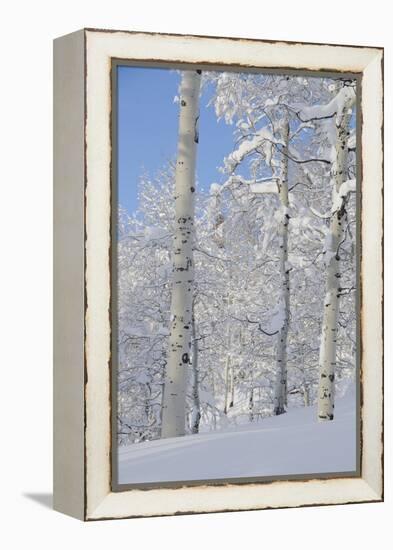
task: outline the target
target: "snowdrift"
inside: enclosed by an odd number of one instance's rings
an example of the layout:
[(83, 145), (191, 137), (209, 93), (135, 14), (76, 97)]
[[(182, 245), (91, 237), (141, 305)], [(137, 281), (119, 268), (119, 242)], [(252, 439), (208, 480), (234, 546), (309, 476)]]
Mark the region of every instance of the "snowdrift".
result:
[(350, 472), (356, 470), (356, 404), (355, 393), (352, 388), (343, 398), (337, 399), (335, 421), (319, 423), (316, 418), (316, 407), (291, 409), (284, 415), (264, 419), (258, 422), (223, 431), (206, 433), (133, 444), (119, 449), (118, 467), (120, 484), (147, 483), (151, 482), (219, 479), (230, 478), (254, 477), (343, 472)]

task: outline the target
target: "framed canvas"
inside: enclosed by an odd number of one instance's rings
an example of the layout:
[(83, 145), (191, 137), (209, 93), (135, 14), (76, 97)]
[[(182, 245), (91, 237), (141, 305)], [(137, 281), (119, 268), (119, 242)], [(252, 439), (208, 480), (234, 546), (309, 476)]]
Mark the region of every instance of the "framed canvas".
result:
[(54, 509), (83, 520), (89, 520), (382, 501), (383, 493), (383, 48), (83, 29), (54, 41)]

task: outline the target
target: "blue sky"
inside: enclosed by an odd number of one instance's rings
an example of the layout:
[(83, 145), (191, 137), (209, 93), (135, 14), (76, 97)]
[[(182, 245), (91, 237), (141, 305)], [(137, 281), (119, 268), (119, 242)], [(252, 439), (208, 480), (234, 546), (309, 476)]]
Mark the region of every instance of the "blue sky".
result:
[[(170, 161), (176, 159), (179, 105), (173, 101), (178, 92), (180, 73), (176, 70), (125, 66), (118, 66), (118, 196), (119, 204), (130, 212), (135, 211), (138, 205), (138, 182), (141, 175), (146, 172), (151, 178)], [(229, 126), (222, 120), (218, 122), (213, 107), (207, 106), (211, 97), (211, 88), (204, 87), (200, 100), (199, 141), (197, 152), (197, 184), (199, 189), (208, 190), (211, 183), (224, 181), (225, 176), (218, 171), (218, 167), (222, 166), (223, 160), (232, 150), (234, 145), (233, 131), (235, 126)], [(309, 139), (305, 131), (299, 139)], [(355, 114), (351, 122), (351, 127), (355, 125)]]
[[(173, 99), (178, 93), (180, 77), (179, 72), (169, 69), (147, 68), (119, 66), (118, 71), (118, 191), (119, 203), (131, 213), (137, 206), (137, 186), (140, 175), (145, 171), (152, 176), (169, 161), (176, 159), (179, 106)], [(199, 134), (200, 138), (197, 153), (197, 180), (200, 188), (209, 189), (210, 183), (223, 181), (224, 176), (216, 169), (222, 164), (223, 158), (229, 154), (233, 147), (233, 127), (228, 125), (223, 121), (217, 122), (213, 107), (207, 107), (211, 92), (207, 89), (203, 91), (200, 102)]]

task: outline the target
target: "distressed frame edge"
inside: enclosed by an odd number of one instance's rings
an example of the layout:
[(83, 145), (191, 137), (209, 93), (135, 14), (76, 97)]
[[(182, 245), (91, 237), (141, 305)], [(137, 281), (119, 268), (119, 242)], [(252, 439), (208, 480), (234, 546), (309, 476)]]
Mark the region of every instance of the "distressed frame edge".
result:
[[(204, 510), (195, 510), (187, 509), (186, 511), (182, 510), (172, 511), (161, 513), (142, 513), (123, 515), (122, 513), (115, 515), (108, 514), (108, 509), (107, 505), (111, 506), (112, 495), (116, 495), (109, 490), (96, 506), (86, 508), (85, 519), (87, 520), (104, 519), (126, 517), (139, 517), (157, 515), (172, 515), (178, 513), (203, 513), (204, 511), (215, 512), (226, 511), (224, 508)], [(377, 469), (376, 475), (370, 477), (367, 470), (362, 477), (352, 481), (359, 482), (359, 488), (361, 485), (368, 495), (366, 500), (359, 500), (359, 497), (347, 502), (373, 502), (383, 500), (383, 466), (381, 461), (381, 467)], [(369, 51), (372, 50), (373, 54), (371, 61), (363, 68), (363, 75), (366, 73), (367, 67), (377, 60), (380, 68), (383, 63), (383, 49), (377, 48), (363, 47)], [(294, 504), (287, 505), (291, 507), (298, 506), (322, 505), (327, 504), (344, 504), (344, 502), (335, 501), (333, 502), (326, 502), (325, 496), (321, 501), (317, 502), (294, 505)], [(239, 511), (242, 509), (252, 509), (275, 508), (288, 507), (284, 505), (265, 505), (261, 504), (256, 507), (240, 508), (230, 508), (230, 511)], [(382, 100), (383, 94), (383, 72), (381, 69), (378, 75), (376, 86), (380, 87), (378, 98)], [(379, 104), (377, 110), (381, 124), (378, 131), (383, 131), (383, 104), (379, 110)], [(92, 31), (85, 29), (86, 34), (107, 32), (109, 31)], [(378, 314), (377, 323), (380, 329), (382, 329), (381, 321), (382, 317)], [(382, 201), (379, 205), (379, 213), (382, 218), (383, 212)], [(382, 361), (382, 348), (383, 336), (381, 331), (380, 349)], [(382, 172), (380, 175), (381, 192), (383, 188), (383, 175)], [(383, 447), (381, 439), (380, 454), (383, 461)], [(381, 156), (382, 161), (382, 154), (383, 140), (380, 138), (380, 144)], [(382, 272), (381, 263), (378, 263), (377, 268), (378, 273)], [(381, 173), (381, 166), (375, 164), (374, 168)], [(377, 297), (383, 298), (383, 290), (381, 286), (381, 293)], [(138, 490), (126, 491), (126, 493), (137, 493)], [(137, 35), (142, 35), (146, 36), (146, 33), (139, 33), (138, 31)], [(350, 46), (341, 46), (346, 49), (350, 49)], [(299, 46), (302, 44), (296, 43), (292, 46)], [(275, 43), (275, 45), (284, 44), (281, 42)], [(166, 489), (160, 489), (156, 491), (161, 492)], [(304, 481), (304, 485), (311, 482)], [(382, 385), (379, 391), (381, 396)], [(380, 432), (384, 431), (382, 425)], [(176, 489), (176, 491), (184, 491), (181, 489)], [(227, 40), (239, 40), (230, 38)], [(165, 35), (165, 37), (171, 36), (175, 35)], [(194, 37), (187, 37), (192, 40)], [(88, 492), (88, 485), (85, 490)], [(180, 34), (178, 38), (183, 38)], [(265, 42), (261, 40), (255, 42)], [(277, 484), (282, 482), (273, 482)], [(381, 371), (382, 378), (382, 369), (378, 369)], [(191, 489), (195, 491), (195, 487)], [(159, 60), (162, 56), (156, 59)], [(111, 31), (115, 33), (118, 31)], [(209, 39), (212, 37), (205, 37)], [(210, 490), (214, 488), (209, 487)], [(339, 47), (338, 45), (333, 47)]]
[[(119, 67), (148, 67), (155, 68), (159, 67), (178, 70), (198, 67), (203, 71), (207, 66), (210, 71), (220, 71), (224, 67), (219, 65), (180, 63), (176, 63), (165, 60), (155, 61), (149, 61), (119, 58), (111, 57), (111, 185), (111, 213), (110, 228), (111, 232), (110, 251), (111, 256), (110, 277), (111, 293), (110, 300), (111, 322), (111, 434), (111, 491), (115, 493), (131, 490), (147, 490), (161, 488), (176, 488), (202, 486), (215, 486), (256, 484), (266, 484), (278, 481), (310, 481), (315, 480), (357, 478), (361, 477), (362, 446), (361, 441), (361, 409), (360, 404), (361, 374), (360, 370), (361, 356), (360, 349), (356, 359), (356, 413), (357, 417), (356, 428), (356, 442), (357, 448), (356, 469), (352, 471), (334, 472), (320, 472), (312, 474), (295, 474), (255, 477), (190, 480), (168, 482), (124, 483), (120, 484), (112, 478), (117, 475), (117, 463), (118, 451), (115, 444), (117, 437), (114, 432), (116, 424), (117, 390), (116, 371), (112, 363), (117, 360), (117, 352), (113, 337), (117, 329), (116, 312), (116, 301), (117, 291), (115, 281), (117, 274), (115, 259), (116, 239), (114, 235), (117, 226), (116, 217), (117, 190), (116, 186), (117, 176), (117, 164), (116, 160), (117, 142), (116, 132), (117, 128), (116, 116), (117, 102), (115, 98), (117, 91), (117, 77), (116, 72)], [(362, 73), (356, 72), (313, 71), (301, 69), (285, 69), (285, 74), (302, 75), (337, 78), (339, 74), (344, 78), (352, 78), (356, 80), (357, 90), (356, 108), (359, 119), (356, 132), (357, 143), (361, 143), (362, 132), (361, 115), (361, 103)], [(356, 230), (357, 248), (356, 256), (357, 286), (361, 288), (360, 258), (361, 254), (361, 215), (362, 209), (361, 192), (356, 197), (358, 217)], [(275, 68), (269, 69), (249, 66), (246, 71), (252, 73), (282, 74), (283, 70)], [(357, 294), (356, 305), (357, 323), (356, 332), (359, 342), (361, 341), (360, 290)], [(357, 156), (357, 180), (359, 184), (362, 180), (362, 147), (358, 147)], [(231, 65), (227, 69), (232, 72), (244, 72), (244, 66)], [(129, 34), (135, 34), (132, 30)]]
[(54, 225), (53, 232), (54, 276), (53, 299), (53, 455), (53, 506), (55, 510), (82, 520), (86, 517), (84, 405), (84, 305), (85, 282), (84, 239), (85, 134), (85, 32), (81, 30), (53, 40), (53, 136), (53, 209)]
[[(365, 455), (362, 459), (362, 476), (379, 497), (379, 502), (384, 500), (384, 310), (384, 134), (384, 51), (380, 49), (364, 69), (362, 81), (362, 96), (367, 97), (366, 108), (362, 105), (362, 183), (361, 187), (362, 201), (371, 211), (371, 215), (365, 208), (361, 220), (361, 332), (361, 437), (367, 436), (366, 442), (367, 446)], [(377, 378), (375, 385), (371, 384), (371, 377)], [(377, 224), (372, 216), (376, 214)], [(372, 371), (373, 364), (378, 367)], [(373, 438), (374, 445), (369, 444)], [(372, 352), (376, 352), (374, 360)]]

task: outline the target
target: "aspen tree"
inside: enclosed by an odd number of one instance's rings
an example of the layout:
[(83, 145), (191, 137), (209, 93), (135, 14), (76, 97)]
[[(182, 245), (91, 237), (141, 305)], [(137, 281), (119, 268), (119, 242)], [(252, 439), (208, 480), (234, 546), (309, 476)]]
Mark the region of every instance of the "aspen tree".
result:
[(182, 75), (179, 104), (180, 108), (177, 159), (175, 177), (175, 220), (171, 309), (168, 361), (165, 377), (162, 412), (161, 438), (180, 436), (185, 434), (186, 388), (187, 384), (187, 373), (191, 358), (192, 332), (192, 310), (194, 275), (193, 253), (194, 233), (194, 210), (196, 154), (198, 139), (199, 98), (200, 86), (200, 71), (184, 71)]
[(346, 195), (341, 193), (341, 188), (346, 179), (346, 171), (348, 151), (348, 128), (351, 115), (351, 108), (355, 101), (355, 93), (353, 89), (344, 87), (339, 92), (340, 99), (338, 108), (334, 118), (335, 126), (335, 150), (331, 168), (332, 190), (332, 209), (328, 237), (326, 243), (325, 257), (326, 267), (326, 287), (323, 308), (323, 319), (321, 337), (319, 363), (318, 412), (318, 420), (323, 421), (334, 420), (334, 397), (339, 305), (341, 272), (340, 265), (340, 249), (343, 239), (344, 231)]
[[(192, 355), (191, 359), (192, 375), (192, 401), (191, 424), (191, 432), (195, 434), (199, 432), (199, 428), (201, 417), (201, 408), (199, 387), (200, 385), (199, 376), (198, 353), (198, 341), (196, 335), (196, 326), (194, 313), (193, 312), (192, 320)], [(193, 304), (193, 311), (195, 306)]]
[(287, 119), (282, 123), (282, 140), (286, 144), (284, 152), (280, 160), (280, 173), (278, 183), (278, 194), (280, 206), (279, 209), (279, 226), (278, 230), (279, 242), (279, 269), (281, 280), (281, 290), (280, 305), (282, 321), (277, 337), (277, 371), (274, 389), (274, 406), (273, 415), (279, 415), (285, 413), (285, 409), (287, 397), (287, 344), (289, 323), (290, 307), (290, 286), (288, 256), (288, 228), (289, 220), (288, 209), (289, 205), (288, 192), (288, 157), (286, 154), (289, 132), (289, 124)]

